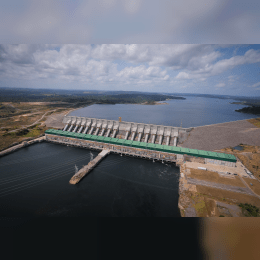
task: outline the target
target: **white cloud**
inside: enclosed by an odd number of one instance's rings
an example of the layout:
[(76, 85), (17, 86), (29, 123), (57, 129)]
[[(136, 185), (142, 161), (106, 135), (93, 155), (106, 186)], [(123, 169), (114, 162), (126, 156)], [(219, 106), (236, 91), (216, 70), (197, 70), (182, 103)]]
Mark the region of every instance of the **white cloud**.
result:
[(225, 87), (227, 85), (224, 83), (217, 83), (219, 84), (215, 85), (215, 87), (220, 88)]
[(230, 82), (234, 82), (235, 80), (235, 76), (234, 75), (230, 75), (229, 77), (228, 75), (228, 81)]
[(236, 56), (229, 58), (231, 59), (226, 59), (220, 60), (214, 64), (207, 64), (199, 69), (196, 69), (192, 71), (188, 72), (181, 72), (175, 77), (178, 79), (196, 79), (200, 77), (209, 77), (218, 75), (228, 70), (230, 70), (237, 66), (245, 64), (250, 64), (260, 62), (260, 51), (256, 50), (250, 49), (242, 56)]
[[(139, 86), (156, 89), (161, 86), (175, 91), (188, 88), (192, 90), (195, 86), (199, 86), (199, 90), (205, 89), (207, 86), (214, 85), (219, 91), (226, 90), (225, 86), (239, 85), (239, 78), (243, 79), (247, 77), (247, 73), (235, 74), (221, 78), (213, 78), (213, 82), (221, 82), (215, 86), (209, 78), (225, 72), (240, 65), (260, 62), (260, 54), (259, 50), (249, 50), (244, 55), (223, 59), (221, 55), (231, 55), (230, 46), (200, 45), (187, 45), (139, 44), (120, 44), (84, 45), (70, 44), (60, 45), (56, 44), (38, 45), (30, 45), (22, 44), (20, 45), (0, 45), (0, 82), (16, 79), (21, 81), (27, 80), (26, 85), (29, 81), (48, 82), (44, 85), (52, 87), (52, 84), (62, 86), (67, 83), (74, 82), (82, 84), (82, 87), (95, 86), (104, 86), (104, 89), (109, 86), (123, 89), (126, 88), (131, 89), (135, 86)], [(259, 82), (251, 86), (252, 90), (258, 90)]]
[(133, 67), (127, 67), (122, 70), (118, 73), (117, 72), (117, 77), (121, 78), (121, 77), (129, 79), (142, 79), (140, 80), (152, 78), (155, 80), (157, 79), (166, 80), (169, 78), (167, 74), (167, 72), (166, 70), (162, 70), (160, 67), (156, 67), (152, 66), (147, 68), (143, 65), (139, 65), (141, 66)]
[(254, 84), (250, 86), (247, 87), (255, 88), (259, 86), (260, 86), (260, 82)]

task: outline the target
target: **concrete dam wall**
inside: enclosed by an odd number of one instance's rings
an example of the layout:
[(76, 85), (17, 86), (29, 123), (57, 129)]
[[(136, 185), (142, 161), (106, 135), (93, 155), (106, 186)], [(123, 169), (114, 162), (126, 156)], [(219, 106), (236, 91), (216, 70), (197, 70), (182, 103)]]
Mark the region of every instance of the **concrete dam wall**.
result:
[(65, 116), (62, 121), (65, 126), (63, 130), (65, 131), (88, 134), (109, 137), (142, 142), (175, 146), (177, 146), (177, 142), (179, 133), (188, 132), (194, 128), (185, 128), (168, 126), (149, 124), (120, 121), (94, 118), (83, 117), (69, 116)]

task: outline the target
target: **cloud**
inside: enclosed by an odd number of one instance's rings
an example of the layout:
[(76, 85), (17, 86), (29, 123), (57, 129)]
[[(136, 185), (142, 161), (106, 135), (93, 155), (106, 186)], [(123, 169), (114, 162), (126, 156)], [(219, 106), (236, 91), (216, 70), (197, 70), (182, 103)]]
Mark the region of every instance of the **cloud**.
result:
[(141, 66), (133, 67), (127, 67), (122, 70), (118, 73), (117, 72), (117, 77), (121, 77), (129, 79), (139, 79), (143, 80), (144, 79), (148, 79), (152, 78), (156, 80), (156, 78), (159, 79), (166, 80), (170, 77), (169, 76), (165, 74), (167, 74), (166, 70), (162, 70), (161, 68), (152, 66), (147, 68), (143, 65), (139, 65)]
[(255, 88), (259, 86), (260, 86), (260, 82), (254, 84), (250, 86), (247, 87)]
[(220, 88), (225, 87), (227, 85), (224, 83), (217, 83), (219, 84), (215, 85), (215, 87)]
[(75, 45), (71, 44), (68, 45), (0, 45), (1, 63), (5, 66), (0, 66), (0, 77), (34, 80), (41, 79), (57, 79), (69, 81), (87, 82), (94, 84), (104, 84), (113, 82), (123, 84), (126, 82), (131, 82), (131, 84), (154, 84), (168, 81), (170, 78), (166, 70), (158, 66), (141, 65), (137, 66), (127, 66), (119, 72), (117, 63), (114, 62), (114, 58), (120, 58), (120, 53), (124, 53), (130, 60), (137, 54), (130, 48), (121, 48), (125, 45), (107, 46)]
[(229, 76), (228, 77), (228, 82), (232, 82), (231, 83), (235, 81), (235, 76), (233, 75)]
[(195, 70), (188, 72), (181, 72), (175, 77), (178, 79), (196, 79), (201, 78), (199, 77), (205, 78), (218, 75), (228, 70), (230, 70), (237, 66), (247, 64), (257, 63), (260, 62), (260, 51), (251, 49), (241, 56), (235, 56), (228, 59), (224, 59), (220, 60), (213, 64), (205, 64), (205, 66)]
[(258, 0), (248, 0), (245, 5), (244, 0), (196, 0), (169, 1), (165, 0), (91, 0), (87, 1), (71, 0), (61, 1), (9, 0), (0, 2), (0, 32), (2, 43), (102, 43), (205, 43), (220, 43), (224, 44), (231, 43), (258, 43), (260, 39), (259, 30), (260, 19), (259, 15), (260, 5)]
[[(248, 73), (241, 73), (237, 75), (234, 70), (231, 75), (226, 75), (231, 69), (241, 65), (246, 65), (260, 62), (260, 51), (247, 47), (247, 52), (242, 55), (236, 55), (232, 57), (233, 49), (228, 45), (206, 45), (188, 44), (184, 45), (174, 44), (103, 44), (99, 45), (59, 44), (34, 44), (30, 45), (24, 44), (1, 44), (0, 49), (0, 82), (2, 86), (6, 83), (11, 85), (14, 80), (24, 86), (35, 84), (44, 86), (61, 88), (66, 85), (72, 88), (76, 87), (76, 82), (79, 88), (104, 88), (131, 89), (142, 87), (156, 91), (163, 88), (168, 91), (193, 89), (206, 90), (207, 86), (213, 85), (220, 91), (229, 89), (232, 84), (237, 88), (246, 82)], [(258, 82), (250, 87), (252, 91), (258, 90), (259, 86)], [(250, 83), (254, 76), (253, 72), (250, 76)], [(249, 66), (241, 68), (247, 70)], [(237, 79), (243, 79), (242, 83)]]

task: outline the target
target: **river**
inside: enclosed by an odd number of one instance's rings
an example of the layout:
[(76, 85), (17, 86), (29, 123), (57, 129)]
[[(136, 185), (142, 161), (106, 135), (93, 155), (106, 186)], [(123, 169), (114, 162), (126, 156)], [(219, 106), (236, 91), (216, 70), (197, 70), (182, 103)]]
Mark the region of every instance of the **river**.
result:
[(186, 96), (186, 100), (172, 99), (174, 100), (161, 101), (169, 104), (167, 105), (143, 105), (127, 104), (105, 105), (107, 104), (99, 105), (93, 105), (80, 109), (71, 112), (69, 115), (86, 117), (103, 119), (118, 120), (118, 117), (121, 117), (123, 121), (142, 123), (147, 123), (170, 126), (181, 126), (186, 128), (233, 121), (259, 117), (259, 116), (237, 112), (235, 110), (246, 106), (230, 103), (236, 100), (199, 97), (194, 97)]
[(178, 204), (178, 189), (179, 169), (173, 166), (150, 161), (111, 154), (108, 156), (77, 185), (70, 185), (69, 181), (75, 172), (75, 165), (79, 168), (88, 163), (99, 152), (49, 143), (38, 143), (1, 158), (0, 159), (0, 201), (1, 209), (0, 213), (3, 218), (42, 216), (112, 217), (158, 217), (162, 216), (169, 217), (179, 217)]

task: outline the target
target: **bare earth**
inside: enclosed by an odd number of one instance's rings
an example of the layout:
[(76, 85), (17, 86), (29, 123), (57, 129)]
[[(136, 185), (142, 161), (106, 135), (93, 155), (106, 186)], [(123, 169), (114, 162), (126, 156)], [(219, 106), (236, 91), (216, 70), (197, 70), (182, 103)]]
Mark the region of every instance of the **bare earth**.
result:
[(46, 121), (45, 122), (46, 127), (61, 128), (65, 127), (64, 126), (64, 124), (62, 122), (64, 115), (68, 113), (68, 111), (65, 112), (57, 114), (53, 114), (49, 116), (48, 117)]
[(184, 147), (194, 149), (212, 151), (229, 147), (233, 147), (239, 145), (240, 143), (244, 144), (260, 146), (260, 128), (250, 123), (246, 120), (240, 120), (226, 123), (216, 124), (207, 126), (195, 127), (190, 133), (190, 135), (187, 140), (177, 146)]

